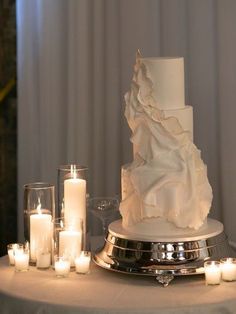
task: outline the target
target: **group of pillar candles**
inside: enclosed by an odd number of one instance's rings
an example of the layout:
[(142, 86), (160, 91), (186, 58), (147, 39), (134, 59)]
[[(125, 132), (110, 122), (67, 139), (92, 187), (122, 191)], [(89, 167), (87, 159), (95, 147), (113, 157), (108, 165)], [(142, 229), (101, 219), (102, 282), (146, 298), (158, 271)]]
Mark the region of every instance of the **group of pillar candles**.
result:
[(228, 257), (229, 258), (223, 258), (219, 261), (206, 261), (204, 264), (204, 268), (206, 284), (209, 285), (219, 285), (221, 282), (221, 280), (226, 281), (236, 281), (236, 258), (232, 258)]
[(26, 244), (8, 244), (8, 253), (10, 265), (15, 265), (15, 271), (25, 271), (29, 269), (29, 262), (40, 269), (48, 269), (52, 264), (58, 277), (66, 277), (71, 269), (75, 269), (77, 273), (88, 273), (91, 257), (91, 252), (85, 251), (86, 225), (86, 177), (84, 174), (88, 168), (74, 165), (68, 165), (59, 167), (58, 206), (60, 209), (59, 217), (55, 218), (55, 205), (54, 186), (49, 184), (41, 183), (34, 183), (25, 185), (24, 190), (25, 240)]

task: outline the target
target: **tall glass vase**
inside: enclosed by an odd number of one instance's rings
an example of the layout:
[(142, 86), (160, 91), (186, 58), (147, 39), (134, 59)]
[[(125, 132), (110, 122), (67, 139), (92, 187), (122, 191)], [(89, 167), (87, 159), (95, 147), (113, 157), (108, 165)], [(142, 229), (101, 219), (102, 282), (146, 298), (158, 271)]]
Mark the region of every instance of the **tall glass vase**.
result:
[(29, 242), (30, 254), (30, 260), (31, 264), (36, 264), (37, 259), (44, 259), (46, 255), (51, 257), (52, 249), (53, 221), (55, 217), (55, 190), (54, 186), (48, 183), (38, 182), (40, 183), (33, 183), (24, 185), (24, 228), (25, 240)]
[(62, 218), (66, 225), (73, 225), (73, 230), (81, 231), (81, 225), (80, 221), (82, 221), (82, 227), (83, 233), (82, 237), (83, 249), (85, 248), (86, 230), (86, 197), (87, 191), (88, 171), (88, 167), (73, 164), (71, 165), (64, 165), (59, 167), (58, 172), (58, 197), (59, 217)]

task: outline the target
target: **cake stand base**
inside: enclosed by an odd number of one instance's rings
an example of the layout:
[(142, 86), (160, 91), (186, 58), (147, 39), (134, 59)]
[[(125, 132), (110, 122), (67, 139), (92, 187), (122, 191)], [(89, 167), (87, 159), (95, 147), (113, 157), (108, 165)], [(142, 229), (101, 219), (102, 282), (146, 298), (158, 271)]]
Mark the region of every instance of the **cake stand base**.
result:
[(208, 226), (191, 236), (184, 237), (178, 234), (178, 237), (168, 236), (164, 238), (152, 235), (148, 236), (143, 241), (141, 235), (133, 234), (128, 232), (122, 228), (121, 219), (110, 224), (108, 233), (103, 248), (96, 253), (94, 257), (94, 262), (101, 267), (112, 271), (130, 274), (151, 276), (155, 276), (157, 280), (165, 286), (176, 276), (192, 275), (204, 273), (204, 262), (207, 260), (218, 260), (224, 257), (234, 257), (235, 253), (230, 247), (228, 243), (227, 238), (223, 230), (223, 225), (219, 222), (212, 219), (208, 219)]

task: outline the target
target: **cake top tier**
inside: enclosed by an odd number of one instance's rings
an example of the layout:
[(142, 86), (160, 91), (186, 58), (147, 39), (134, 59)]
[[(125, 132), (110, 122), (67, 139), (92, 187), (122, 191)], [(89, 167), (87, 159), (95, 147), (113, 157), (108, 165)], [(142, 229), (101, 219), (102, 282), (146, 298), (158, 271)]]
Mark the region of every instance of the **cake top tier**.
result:
[(153, 84), (153, 95), (160, 109), (168, 110), (169, 109), (177, 109), (185, 107), (185, 96), (184, 73), (184, 59), (180, 57), (171, 57), (149, 58), (144, 58), (140, 57), (140, 61), (145, 65), (147, 72), (148, 77), (150, 78)]

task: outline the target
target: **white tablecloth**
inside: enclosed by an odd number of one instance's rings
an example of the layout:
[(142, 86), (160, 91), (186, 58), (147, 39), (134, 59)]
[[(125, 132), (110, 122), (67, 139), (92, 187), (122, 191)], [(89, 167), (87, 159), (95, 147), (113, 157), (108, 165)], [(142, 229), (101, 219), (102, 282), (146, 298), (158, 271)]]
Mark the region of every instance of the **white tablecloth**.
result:
[(98, 314), (121, 313), (140, 313), (144, 314), (173, 313), (221, 313), (236, 313), (236, 282), (227, 283), (223, 282), (218, 286), (205, 286), (204, 281), (204, 276), (200, 275), (196, 276), (176, 278), (169, 287), (164, 288), (155, 281), (154, 277), (150, 277), (136, 276), (116, 273), (101, 269), (93, 264), (89, 275), (79, 275), (72, 271), (67, 279), (56, 279), (54, 270), (41, 271), (32, 266), (27, 273), (15, 273), (14, 267), (8, 265), (8, 259), (4, 257), (0, 259), (0, 314), (6, 314), (10, 313), (17, 314), (27, 313), (31, 314), (62, 313), (94, 313)]

